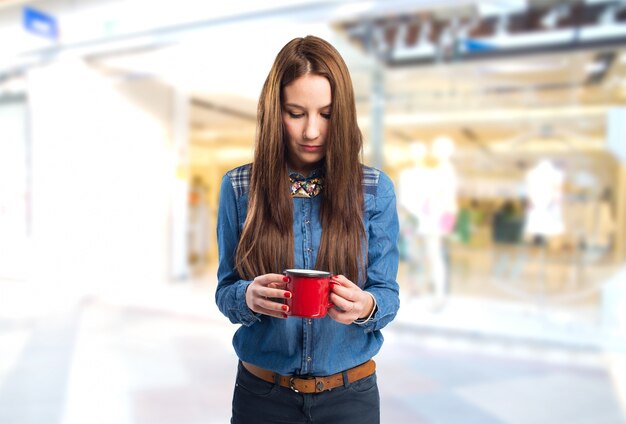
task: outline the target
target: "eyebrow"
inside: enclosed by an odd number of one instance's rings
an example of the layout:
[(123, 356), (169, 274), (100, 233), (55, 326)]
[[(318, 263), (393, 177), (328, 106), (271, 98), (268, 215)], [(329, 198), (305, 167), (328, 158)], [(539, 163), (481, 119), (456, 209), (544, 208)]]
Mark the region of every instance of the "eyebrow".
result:
[[(295, 108), (306, 109), (302, 106), (297, 104), (291, 103), (287, 103), (283, 105), (286, 107), (293, 107)], [(333, 105), (332, 104), (328, 104), (318, 109), (324, 109), (329, 108)]]

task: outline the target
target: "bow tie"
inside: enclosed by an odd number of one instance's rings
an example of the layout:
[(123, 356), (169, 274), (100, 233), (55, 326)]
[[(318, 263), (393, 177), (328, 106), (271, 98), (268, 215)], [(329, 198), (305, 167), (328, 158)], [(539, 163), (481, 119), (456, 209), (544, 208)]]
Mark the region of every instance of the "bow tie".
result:
[(323, 181), (322, 177), (306, 178), (301, 178), (297, 176), (290, 176), (291, 191), (292, 197), (305, 197), (309, 198), (317, 196), (320, 192), (323, 185)]

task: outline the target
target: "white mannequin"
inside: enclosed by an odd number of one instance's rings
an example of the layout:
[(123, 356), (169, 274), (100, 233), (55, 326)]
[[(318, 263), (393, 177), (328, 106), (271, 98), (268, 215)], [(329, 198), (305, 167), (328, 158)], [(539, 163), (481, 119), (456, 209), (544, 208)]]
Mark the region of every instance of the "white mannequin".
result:
[(406, 169), (400, 174), (400, 178), (398, 192), (398, 200), (400, 212), (404, 214), (405, 218), (402, 224), (402, 232), (406, 240), (407, 273), (405, 279), (412, 290), (417, 289), (419, 276), (422, 262), (423, 262), (418, 231), (420, 211), (424, 200), (424, 191), (422, 187), (427, 180), (428, 182), (425, 160), (427, 152), (426, 144), (416, 141), (411, 144), (409, 149), (413, 165)]
[[(442, 305), (446, 295), (447, 273), (444, 255), (443, 237), (450, 233), (453, 227), (457, 209), (456, 195), (457, 185), (457, 178), (451, 159), (454, 149), (453, 141), (446, 137), (438, 137), (433, 142), (430, 155), (427, 155), (426, 146), (422, 143), (415, 143), (411, 145), (411, 152), (415, 165), (403, 172), (400, 178), (399, 203), (405, 210), (417, 219), (418, 225), (415, 235), (423, 247), (423, 257), (428, 273), (428, 277), (433, 288), (435, 299), (438, 305)], [(409, 259), (415, 255), (415, 246), (409, 251)]]
[(400, 180), (398, 198), (400, 205), (410, 213), (416, 217), (420, 215), (420, 209), (423, 202), (423, 189), (417, 191), (416, 188), (420, 188), (425, 183), (426, 179), (425, 159), (426, 158), (427, 148), (424, 143), (416, 141), (411, 144), (409, 149), (413, 163), (413, 166), (403, 171), (400, 176)]
[(554, 247), (556, 242), (561, 242), (560, 236), (564, 233), (565, 228), (564, 217), (562, 210), (563, 189), (564, 177), (563, 172), (555, 167), (551, 161), (543, 159), (526, 173), (526, 186), (528, 201), (525, 230), (526, 234), (532, 238), (533, 244), (539, 247), (537, 266), (537, 281), (542, 295), (545, 294), (547, 281), (557, 277), (559, 269), (555, 264), (547, 261), (547, 251), (549, 247)]
[(562, 193), (564, 178), (562, 171), (558, 169), (548, 160), (542, 160), (534, 167), (529, 170), (526, 176), (526, 187), (529, 200), (528, 213), (526, 227), (526, 233), (532, 235), (537, 235), (549, 237), (563, 234), (564, 230), (564, 223), (562, 211)]

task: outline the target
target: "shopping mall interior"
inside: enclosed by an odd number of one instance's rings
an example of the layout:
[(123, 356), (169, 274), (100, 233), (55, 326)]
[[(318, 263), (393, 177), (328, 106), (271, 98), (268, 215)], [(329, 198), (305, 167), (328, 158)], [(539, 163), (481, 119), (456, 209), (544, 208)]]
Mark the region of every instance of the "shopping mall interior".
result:
[(613, 0), (409, 1), (235, 1), (208, 5), (186, 0), (155, 5), (144, 0), (0, 0), (0, 346), (0, 423), (228, 423), (236, 363), (230, 340), (236, 328), (216, 309), (214, 297), (218, 253), (215, 231), (221, 179), (226, 171), (253, 159), (258, 95), (278, 50), (290, 39), (313, 33), (331, 42), (346, 60), (355, 90), (358, 122), (364, 137), (363, 163), (384, 170), (394, 182), (400, 223), (400, 313), (384, 332), (386, 343), (378, 358), (383, 423), (571, 423), (616, 424), (626, 420), (626, 2)]

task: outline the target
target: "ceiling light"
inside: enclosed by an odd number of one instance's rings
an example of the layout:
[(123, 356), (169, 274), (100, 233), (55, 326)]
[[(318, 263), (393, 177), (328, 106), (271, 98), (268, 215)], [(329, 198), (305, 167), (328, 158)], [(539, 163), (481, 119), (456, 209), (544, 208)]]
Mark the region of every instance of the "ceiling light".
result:
[(376, 5), (374, 1), (365, 1), (367, 2), (353, 3), (349, 3), (340, 5), (335, 8), (331, 12), (334, 18), (344, 18), (353, 19), (357, 16), (360, 16), (368, 13), (372, 11)]
[(528, 62), (504, 63), (488, 65), (480, 67), (480, 71), (484, 73), (500, 73), (504, 74), (527, 73), (543, 72), (559, 70), (566, 66), (566, 61), (562, 60), (550, 60), (552, 61), (536, 62)]
[(484, 17), (487, 16), (495, 16), (503, 14), (512, 14), (524, 12), (528, 6), (525, 0), (510, 0), (505, 2), (501, 1), (497, 2), (478, 2), (477, 8), (478, 6), (479, 15)]

